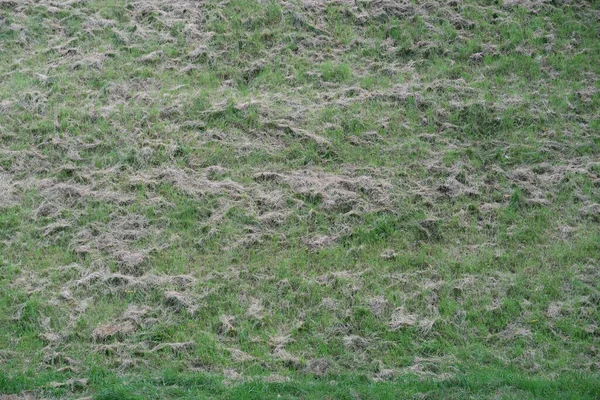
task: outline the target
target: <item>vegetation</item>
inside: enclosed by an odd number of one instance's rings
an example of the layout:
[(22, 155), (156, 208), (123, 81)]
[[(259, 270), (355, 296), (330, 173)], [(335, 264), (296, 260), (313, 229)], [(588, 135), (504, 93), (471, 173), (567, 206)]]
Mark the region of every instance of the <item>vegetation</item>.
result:
[(579, 0), (428, 0), (278, 0), (0, 0), (0, 399), (57, 398), (130, 399), (277, 398), (386, 399), (407, 398), (600, 399), (600, 2)]

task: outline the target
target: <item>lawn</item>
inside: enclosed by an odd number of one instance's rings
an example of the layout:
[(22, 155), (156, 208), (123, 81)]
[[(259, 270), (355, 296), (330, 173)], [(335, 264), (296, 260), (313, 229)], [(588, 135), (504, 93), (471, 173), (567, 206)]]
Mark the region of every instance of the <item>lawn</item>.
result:
[(228, 0), (0, 0), (0, 399), (407, 399), (600, 399), (600, 3), (593, 0)]

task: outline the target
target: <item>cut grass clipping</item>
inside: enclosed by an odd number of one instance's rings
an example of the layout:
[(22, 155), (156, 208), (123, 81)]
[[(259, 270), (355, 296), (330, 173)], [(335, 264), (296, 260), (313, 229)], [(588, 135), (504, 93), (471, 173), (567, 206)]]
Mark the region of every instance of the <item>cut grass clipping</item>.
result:
[(577, 0), (427, 1), (215, 0), (0, 0), (0, 399), (77, 398), (110, 399), (293, 399), (388, 399), (405, 398), (600, 399), (600, 2)]

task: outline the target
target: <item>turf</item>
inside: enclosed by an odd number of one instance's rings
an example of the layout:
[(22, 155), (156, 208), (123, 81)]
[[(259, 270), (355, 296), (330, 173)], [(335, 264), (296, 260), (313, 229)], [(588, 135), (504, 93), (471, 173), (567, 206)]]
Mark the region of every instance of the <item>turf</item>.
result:
[(575, 0), (327, 1), (181, 0), (0, 0), (0, 399), (69, 398), (118, 399), (242, 398), (367, 399), (407, 398), (594, 399), (600, 396), (600, 2)]

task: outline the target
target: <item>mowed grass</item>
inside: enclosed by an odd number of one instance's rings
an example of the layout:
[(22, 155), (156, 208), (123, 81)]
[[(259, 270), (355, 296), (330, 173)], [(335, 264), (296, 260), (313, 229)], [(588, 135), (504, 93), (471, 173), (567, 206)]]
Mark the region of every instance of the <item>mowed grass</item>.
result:
[(0, 398), (180, 399), (225, 398), (382, 399), (411, 398), (592, 399), (600, 397), (600, 39), (599, 4), (592, 1), (337, 2), (100, 0), (66, 2), (0, 1)]

